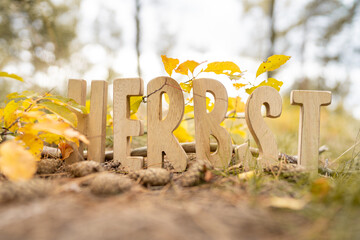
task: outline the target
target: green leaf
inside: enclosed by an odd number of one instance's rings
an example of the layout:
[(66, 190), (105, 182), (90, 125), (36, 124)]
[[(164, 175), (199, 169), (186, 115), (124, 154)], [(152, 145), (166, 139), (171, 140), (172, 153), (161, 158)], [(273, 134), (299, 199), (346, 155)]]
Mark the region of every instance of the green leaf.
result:
[(23, 78), (15, 74), (10, 74), (6, 72), (0, 72), (0, 77), (5, 77), (14, 79), (19, 81), (24, 82)]
[(79, 104), (74, 100), (70, 98), (68, 98), (61, 96), (51, 95), (43, 98), (51, 101), (60, 105), (63, 105), (68, 107), (76, 111), (84, 114), (88, 114), (88, 111), (85, 106)]
[(39, 101), (38, 106), (41, 106), (54, 113), (64, 120), (69, 123), (74, 127), (78, 126), (77, 125), (77, 118), (75, 113), (65, 106), (49, 101), (43, 101), (45, 102), (40, 102)]
[(274, 88), (278, 91), (280, 91), (280, 88), (283, 84), (284, 83), (273, 78), (269, 78), (267, 81), (265, 80), (258, 85), (248, 89), (246, 89), (246, 91), (249, 95), (257, 88), (261, 86), (269, 86)]

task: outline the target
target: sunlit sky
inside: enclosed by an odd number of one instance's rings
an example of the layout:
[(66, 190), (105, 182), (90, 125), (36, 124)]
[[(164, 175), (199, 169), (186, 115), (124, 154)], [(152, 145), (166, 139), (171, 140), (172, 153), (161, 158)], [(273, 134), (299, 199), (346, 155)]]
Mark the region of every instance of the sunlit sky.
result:
[[(185, 60), (206, 61), (232, 61), (239, 65), (242, 71), (246, 71), (245, 80), (260, 82), (265, 79), (266, 73), (255, 81), (255, 75), (257, 68), (262, 61), (266, 60), (266, 54), (269, 44), (268, 37), (268, 21), (264, 17), (261, 9), (255, 8), (245, 15), (241, 5), (238, 0), (183, 0), (179, 1), (159, 0), (143, 0), (141, 15), (141, 62), (142, 76), (145, 82), (160, 75), (166, 75), (162, 65), (160, 56), (164, 48), (169, 47), (166, 53), (169, 57), (179, 58), (181, 62)], [(51, 87), (65, 88), (67, 78), (78, 78), (87, 80), (89, 85), (91, 80), (99, 80), (108, 78), (108, 66), (112, 66), (123, 77), (137, 77), (137, 64), (135, 46), (135, 0), (82, 0), (79, 14), (78, 38), (85, 46), (74, 54), (69, 65), (61, 67), (49, 67), (47, 74), (39, 73), (33, 77), (40, 84)], [(356, 60), (359, 67), (347, 67), (346, 64), (332, 66), (324, 69), (315, 61), (314, 54), (317, 50), (315, 45), (308, 44), (306, 51), (308, 59), (302, 67), (297, 52), (290, 47), (286, 52), (275, 52), (279, 54), (284, 54), (292, 56), (290, 60), (275, 77), (284, 83), (281, 92), (288, 91), (294, 81), (305, 72), (309, 78), (322, 75), (331, 82), (335, 79), (342, 79), (348, 71), (353, 86), (347, 99), (348, 108), (353, 110), (355, 116), (360, 117), (360, 105), (355, 104), (360, 101), (360, 83), (357, 79), (360, 74), (360, 60)], [(118, 47), (116, 51), (110, 53), (105, 50), (101, 44), (96, 43), (93, 28), (96, 19), (106, 28), (110, 27), (121, 31), (121, 41), (108, 43)], [(296, 9), (302, 8), (307, 1), (292, 1), (286, 6), (280, 5), (278, 8), (281, 18), (276, 19), (276, 25), (280, 30), (295, 21), (298, 16)], [(360, 41), (360, 18), (354, 28), (346, 29), (351, 36), (350, 41)], [(226, 86), (230, 96), (238, 95), (227, 78), (219, 75), (209, 75), (223, 82)], [(92, 68), (80, 73), (72, 71), (72, 66), (84, 64), (85, 59), (94, 64)], [(298, 47), (301, 42), (301, 31), (295, 32), (291, 38), (291, 44)], [(339, 44), (332, 47), (335, 52), (342, 48), (346, 51), (345, 40), (339, 40)], [(108, 33), (104, 30), (98, 38), (107, 40)], [(174, 74), (174, 79), (183, 80), (182, 76)], [(103, 9), (111, 9), (110, 15)]]

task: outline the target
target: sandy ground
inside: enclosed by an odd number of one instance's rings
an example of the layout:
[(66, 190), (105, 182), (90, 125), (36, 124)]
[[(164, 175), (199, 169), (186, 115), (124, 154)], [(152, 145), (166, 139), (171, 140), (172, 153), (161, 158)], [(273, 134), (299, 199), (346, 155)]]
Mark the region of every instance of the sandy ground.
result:
[(135, 186), (129, 191), (115, 196), (103, 197), (95, 196), (89, 192), (87, 188), (81, 188), (69, 181), (61, 191), (44, 198), (1, 204), (0, 209), (0, 233), (1, 239), (32, 239), (36, 240), (49, 239), (59, 240), (82, 239), (90, 240), (95, 239), (290, 239), (302, 239), (300, 226), (306, 226), (308, 221), (285, 210), (267, 208), (260, 202), (255, 202), (247, 197), (245, 192), (238, 187), (220, 188), (214, 187), (208, 184), (190, 188), (169, 187), (148, 189), (139, 185)]

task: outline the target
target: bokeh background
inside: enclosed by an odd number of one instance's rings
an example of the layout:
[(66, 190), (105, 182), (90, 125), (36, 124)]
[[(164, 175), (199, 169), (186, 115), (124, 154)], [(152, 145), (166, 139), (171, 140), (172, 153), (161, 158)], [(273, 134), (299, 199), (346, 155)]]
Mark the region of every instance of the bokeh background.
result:
[[(322, 115), (322, 142), (326, 142), (334, 152), (333, 157), (340, 154), (353, 144), (357, 137), (358, 126), (357, 121), (360, 116), (360, 29), (360, 0), (304, 0), (300, 1), (286, 0), (180, 0), (176, 1), (160, 0), (0, 0), (0, 69), (23, 77), (26, 81), (25, 85), (4, 79), (0, 79), (0, 91), (2, 100), (9, 92), (27, 89), (46, 89), (61, 94), (66, 94), (67, 80), (71, 78), (88, 80), (89, 85), (91, 80), (107, 80), (111, 84), (116, 77), (134, 77), (141, 76), (146, 82), (160, 75), (166, 75), (160, 56), (164, 54), (181, 60), (210, 61), (232, 61), (239, 65), (242, 71), (246, 71), (245, 79), (255, 82), (255, 72), (260, 63), (273, 54), (282, 54), (291, 56), (291, 60), (272, 75), (284, 83), (280, 92), (284, 98), (283, 116), (279, 120), (269, 122), (279, 138), (281, 149), (291, 153), (296, 153), (297, 147), (298, 108), (289, 105), (289, 92), (293, 89), (316, 89), (333, 91), (333, 104)], [(242, 89), (238, 92), (228, 87), (229, 96), (243, 95)], [(219, 78), (226, 85), (231, 86), (230, 80)]]

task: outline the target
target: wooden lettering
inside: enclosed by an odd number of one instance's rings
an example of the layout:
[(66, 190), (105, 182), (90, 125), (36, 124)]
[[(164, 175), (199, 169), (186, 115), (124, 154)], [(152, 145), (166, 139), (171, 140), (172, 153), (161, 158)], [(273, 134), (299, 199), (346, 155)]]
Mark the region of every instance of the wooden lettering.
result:
[(318, 150), (319, 146), (320, 124), (320, 107), (328, 105), (331, 103), (331, 92), (327, 91), (315, 91), (297, 90), (293, 90), (291, 94), (290, 100), (292, 105), (300, 105), (301, 109), (300, 110), (299, 136), (298, 151), (298, 164), (302, 165), (314, 175), (318, 172)]
[(125, 79), (118, 79), (114, 80), (114, 85), (113, 89), (114, 95), (113, 103), (114, 131), (114, 160), (120, 162), (122, 167), (126, 170), (131, 171), (138, 170), (143, 167), (143, 157), (130, 157), (131, 147), (130, 136), (138, 136), (143, 135), (144, 131), (143, 125), (140, 120), (133, 120), (129, 119), (130, 115), (130, 96), (142, 96), (144, 91), (144, 84), (142, 78), (129, 78)]
[(103, 162), (105, 158), (105, 149), (106, 127), (107, 101), (108, 82), (101, 80), (92, 81), (91, 85), (90, 104), (90, 111), (88, 119), (87, 130), (87, 136), (90, 142), (88, 149), (88, 160), (93, 160), (99, 162)]
[[(79, 104), (85, 106), (86, 104), (86, 81), (82, 80), (70, 79), (68, 83), (68, 97), (74, 100)], [(75, 151), (71, 153), (69, 157), (65, 159), (65, 163), (67, 164), (71, 164), (79, 161), (84, 159), (83, 158), (84, 145), (81, 141), (78, 148), (73, 150)], [(76, 114), (78, 121), (77, 130), (81, 133), (85, 135), (86, 135), (86, 121), (87, 115), (77, 112), (74, 113)]]
[[(174, 135), (173, 132), (179, 125), (183, 117), (184, 111), (184, 100), (183, 93), (178, 83), (173, 79), (169, 77), (159, 77), (150, 81), (147, 86), (147, 91), (148, 101), (147, 105), (148, 119), (148, 159), (147, 157), (148, 167), (156, 167), (158, 168), (163, 166), (163, 154), (165, 153), (169, 162), (171, 163), (175, 171), (180, 172), (185, 170), (187, 165), (187, 156), (185, 152)], [(162, 119), (162, 97), (163, 93), (167, 93), (169, 100), (169, 107), (167, 115), (165, 119)]]
[[(231, 161), (232, 149), (231, 137), (230, 136), (226, 129), (219, 125), (224, 119), (226, 115), (228, 103), (228, 96), (225, 87), (219, 81), (212, 79), (197, 79), (193, 81), (194, 103), (195, 127), (196, 149), (196, 155), (197, 159), (206, 159), (213, 163), (215, 167), (227, 167)], [(210, 92), (214, 97), (215, 101), (213, 110), (207, 114), (206, 105), (206, 92)], [(218, 147), (215, 153), (211, 154), (210, 149), (210, 134), (214, 137), (218, 143)]]
[(235, 164), (239, 164), (240, 163), (245, 171), (249, 171), (250, 169), (250, 167), (256, 167), (251, 164), (252, 156), (251, 152), (250, 151), (249, 144), (247, 143), (243, 143), (235, 148), (235, 157), (236, 161)]
[(265, 104), (266, 110), (266, 116), (272, 118), (276, 118), (280, 116), (282, 111), (282, 100), (280, 94), (274, 88), (267, 86), (263, 86), (256, 89), (250, 96), (247, 101), (246, 105), (245, 116), (248, 127), (255, 141), (259, 148), (259, 159), (267, 166), (277, 163), (278, 155), (278, 150), (276, 141), (274, 136), (264, 121), (261, 112), (261, 106)]

